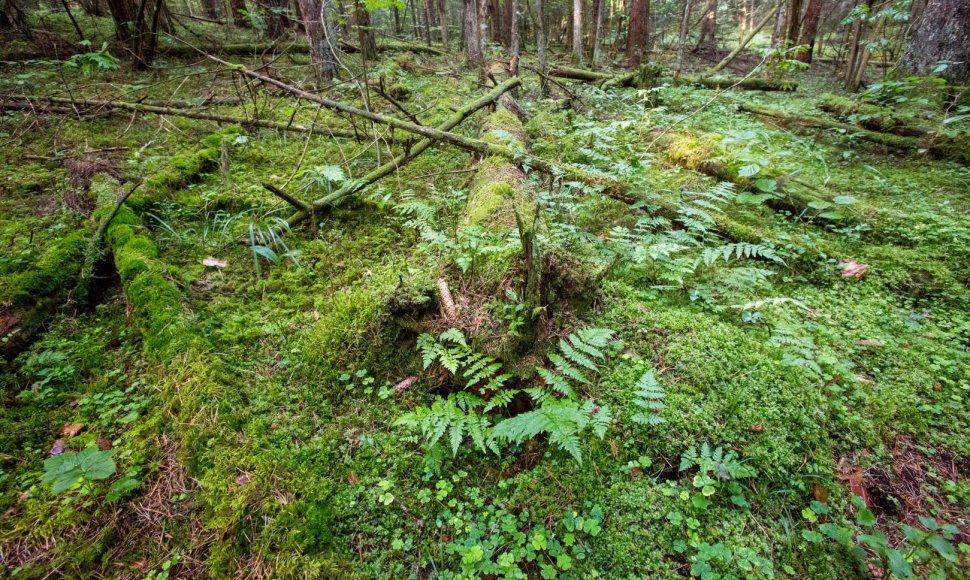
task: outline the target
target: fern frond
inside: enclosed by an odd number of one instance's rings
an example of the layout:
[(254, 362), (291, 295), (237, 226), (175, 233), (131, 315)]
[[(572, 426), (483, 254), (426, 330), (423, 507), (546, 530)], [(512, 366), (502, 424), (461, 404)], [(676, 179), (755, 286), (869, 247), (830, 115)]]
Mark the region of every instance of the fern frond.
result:
[(656, 378), (653, 369), (648, 369), (640, 378), (635, 385), (633, 404), (645, 410), (630, 417), (632, 421), (639, 424), (656, 425), (663, 423), (664, 419), (657, 414), (665, 408), (662, 401), (665, 396), (665, 392), (663, 387)]
[(575, 392), (569, 382), (562, 377), (544, 368), (540, 367), (536, 369), (536, 370), (540, 377), (543, 379), (547, 386), (566, 397), (571, 398), (575, 396)]
[(557, 371), (566, 376), (581, 383), (589, 385), (591, 382), (583, 373), (573, 366), (562, 357), (554, 353), (550, 353), (548, 356), (549, 360), (555, 365)]

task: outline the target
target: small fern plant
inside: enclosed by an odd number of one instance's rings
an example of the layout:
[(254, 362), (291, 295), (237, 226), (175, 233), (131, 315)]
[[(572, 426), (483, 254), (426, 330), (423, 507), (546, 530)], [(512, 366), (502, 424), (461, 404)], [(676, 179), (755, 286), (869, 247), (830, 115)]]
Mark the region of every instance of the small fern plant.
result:
[(663, 400), (665, 396), (664, 389), (655, 376), (653, 369), (648, 369), (640, 378), (635, 385), (634, 397), (632, 403), (642, 410), (630, 418), (634, 423), (651, 426), (655, 426), (664, 423), (665, 419), (659, 414), (665, 407)]
[(598, 328), (584, 328), (559, 341), (559, 352), (547, 355), (552, 368), (537, 368), (537, 373), (544, 382), (543, 386), (526, 389), (538, 407), (534, 410), (506, 419), (497, 424), (493, 431), (494, 438), (510, 443), (519, 444), (543, 434), (547, 436), (550, 443), (567, 452), (581, 465), (580, 435), (589, 430), (602, 440), (612, 420), (612, 414), (609, 406), (596, 404), (592, 399), (582, 399), (576, 389), (593, 386), (593, 377), (600, 372), (599, 364), (607, 358), (606, 349), (613, 336), (613, 330)]
[(706, 441), (699, 449), (695, 446), (688, 449), (682, 454), (678, 471), (686, 471), (695, 467), (699, 471), (693, 476), (692, 485), (699, 490), (705, 500), (724, 488), (730, 496), (730, 501), (739, 507), (746, 508), (748, 504), (744, 496), (744, 491), (738, 480), (757, 476), (755, 469), (744, 464), (733, 450), (725, 451), (721, 446), (712, 450)]
[[(602, 439), (612, 421), (612, 413), (608, 406), (596, 404), (591, 398), (580, 396), (579, 390), (591, 388), (603, 362), (607, 359), (613, 332), (607, 329), (587, 328), (578, 330), (559, 342), (558, 351), (548, 354), (550, 366), (537, 369), (542, 385), (524, 389), (513, 388), (508, 385), (511, 375), (502, 372), (502, 363), (493, 358), (473, 351), (460, 331), (452, 328), (435, 337), (424, 333), (417, 341), (425, 369), (438, 364), (449, 372), (463, 390), (438, 399), (429, 407), (421, 407), (400, 417), (395, 424), (420, 431), (426, 444), (432, 447), (446, 436), (454, 456), (466, 438), (470, 438), (477, 449), (501, 454), (501, 444), (520, 444), (544, 434), (550, 443), (569, 453), (578, 463), (582, 463), (581, 436), (588, 431)], [(536, 406), (533, 410), (502, 419), (494, 412), (506, 409), (514, 397), (523, 391), (529, 394)]]

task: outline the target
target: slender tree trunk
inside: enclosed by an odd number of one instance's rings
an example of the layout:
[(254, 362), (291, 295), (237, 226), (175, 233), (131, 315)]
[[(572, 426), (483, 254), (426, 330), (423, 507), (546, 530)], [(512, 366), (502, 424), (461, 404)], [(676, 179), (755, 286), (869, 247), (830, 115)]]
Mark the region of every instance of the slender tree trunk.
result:
[(449, 42), (448, 17), (447, 0), (439, 0), (438, 5), (439, 9), (440, 31), (442, 45), (447, 49)]
[(730, 53), (720, 62), (714, 67), (709, 70), (708, 74), (716, 73), (725, 68), (747, 45), (762, 28), (775, 16), (781, 5), (781, 1), (775, 5), (749, 33), (746, 37), (741, 40), (737, 48)]
[(701, 22), (700, 34), (697, 46), (697, 50), (711, 51), (712, 52), (716, 50), (716, 36), (718, 0), (706, 0), (703, 16)]
[(318, 85), (331, 81), (338, 76), (338, 70), (336, 52), (336, 35), (327, 12), (328, 8), (325, 0), (299, 0), (300, 9), (304, 19), (306, 35), (308, 40), (315, 79)]
[(602, 62), (602, 46), (604, 30), (605, 13), (606, 13), (605, 5), (608, 0), (595, 0), (594, 7), (595, 21), (595, 25), (592, 55), (592, 64), (594, 68), (601, 66)]
[(901, 57), (899, 68), (908, 73), (919, 75), (929, 75), (936, 63), (943, 61), (960, 64), (951, 64), (940, 75), (957, 85), (970, 85), (970, 4), (965, 0), (929, 0), (907, 38), (907, 46)]
[(476, 0), (464, 0), (463, 27), (463, 35), (464, 39), (466, 56), (470, 64), (478, 66), (482, 64), (483, 60), (483, 56), (480, 37), (480, 27), (478, 21), (478, 12)]
[(632, 0), (631, 13), (626, 51), (627, 59), (634, 65), (638, 65), (642, 61), (649, 42), (649, 20), (650, 0)]
[(798, 45), (807, 45), (809, 49), (796, 55), (796, 59), (802, 62), (811, 63), (815, 46), (816, 36), (824, 2), (823, 0), (808, 0), (808, 4), (802, 24), (801, 32), (797, 42)]
[(572, 47), (573, 57), (577, 64), (582, 65), (584, 61), (582, 33), (583, 0), (573, 0), (572, 29)]
[(425, 40), (428, 46), (432, 46), (432, 35), (431, 33), (432, 25), (431, 4), (432, 0), (422, 0), (424, 23), (424, 34)]
[(675, 78), (678, 78), (682, 69), (684, 58), (684, 54), (687, 42), (687, 36), (689, 28), (689, 23), (692, 5), (692, 0), (684, 0), (682, 17), (679, 32), (679, 37), (677, 55), (677, 61), (675, 74)]
[(290, 25), (290, 21), (286, 14), (288, 0), (263, 0), (264, 3), (259, 5), (263, 12), (267, 25), (267, 33), (269, 37), (275, 40), (283, 36)]
[(357, 29), (361, 52), (362, 57), (367, 60), (373, 61), (377, 59), (378, 53), (375, 35), (371, 25), (370, 14), (363, 2), (360, 0), (355, 0), (354, 5), (354, 17)]
[(784, 7), (776, 13), (771, 36), (771, 47), (774, 48), (778, 46), (782, 38), (784, 31), (784, 25), (786, 21), (785, 16), (787, 9)]
[(792, 46), (796, 43), (800, 33), (802, 12), (802, 0), (789, 0), (789, 7), (786, 20), (784, 40), (788, 46)]
[[(519, 7), (518, 0), (507, 0), (510, 5), (511, 16), (510, 29), (510, 35), (509, 52), (514, 57), (520, 57), (520, 36)], [(515, 73), (513, 70), (513, 76)]]
[(479, 29), (478, 38), (481, 53), (484, 58), (486, 43), (488, 36), (487, 12), (488, 4), (488, 0), (478, 0), (477, 5), (477, 20)]
[(547, 97), (549, 93), (548, 79), (547, 34), (545, 19), (545, 11), (544, 0), (536, 0), (536, 36), (538, 63), (540, 74), (540, 92), (543, 97)]
[(220, 19), (222, 15), (222, 4), (217, 0), (202, 0), (201, 3), (202, 11), (204, 16), (209, 19), (216, 20)]

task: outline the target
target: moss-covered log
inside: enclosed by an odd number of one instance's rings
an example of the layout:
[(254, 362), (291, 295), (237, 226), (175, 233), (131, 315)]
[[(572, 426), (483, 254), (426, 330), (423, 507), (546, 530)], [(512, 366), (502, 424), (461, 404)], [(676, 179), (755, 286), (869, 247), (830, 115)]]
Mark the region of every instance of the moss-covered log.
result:
[(889, 108), (870, 103), (861, 102), (854, 99), (833, 95), (824, 95), (819, 106), (821, 110), (833, 114), (841, 120), (859, 125), (864, 128), (874, 131), (906, 136), (921, 137), (928, 135), (933, 131), (923, 127), (914, 126), (912, 119), (907, 119)]
[(639, 87), (650, 88), (660, 82), (670, 82), (677, 85), (689, 85), (717, 89), (726, 89), (730, 87), (746, 90), (773, 91), (794, 91), (797, 87), (797, 82), (775, 81), (757, 78), (747, 78), (724, 76), (705, 77), (698, 75), (681, 75), (678, 79), (663, 75), (651, 68), (646, 69), (649, 74), (644, 75), (644, 69), (617, 75), (569, 67), (553, 67), (548, 74), (553, 76), (592, 83), (605, 88), (613, 86), (624, 87)]
[[(188, 45), (176, 45), (163, 47), (159, 50), (163, 55), (179, 57), (198, 57), (201, 51), (208, 54), (228, 56), (260, 56), (270, 54), (288, 53), (309, 54), (309, 44), (302, 40), (296, 42), (278, 43), (228, 44), (196, 48)], [(433, 46), (391, 39), (377, 40), (377, 49), (381, 52), (410, 52), (435, 55), (442, 55), (447, 53), (441, 49)], [(360, 50), (358, 46), (344, 40), (339, 40), (338, 47), (343, 51), (349, 53), (358, 53)]]
[[(724, 150), (715, 138), (708, 136), (698, 136), (675, 132), (662, 135), (657, 143), (667, 161), (717, 179), (733, 183), (741, 190), (757, 190), (758, 180), (771, 180), (774, 191), (770, 193), (763, 193), (765, 197), (764, 203), (776, 211), (783, 211), (798, 215), (813, 217), (824, 214), (823, 209), (812, 208), (812, 203), (820, 207), (829, 201), (821, 192), (804, 183), (793, 180), (780, 171), (761, 167), (756, 175), (744, 176), (742, 169), (748, 164), (733, 159), (730, 152)], [(853, 210), (845, 209), (842, 213), (845, 218), (847, 211), (850, 215)]]
[(0, 350), (5, 358), (11, 359), (28, 345), (56, 308), (64, 303), (80, 271), (90, 232), (85, 228), (75, 231), (56, 241), (32, 267), (0, 279)]
[(936, 157), (954, 160), (966, 163), (970, 162), (970, 144), (960, 140), (934, 134), (920, 138), (897, 135), (868, 130), (855, 125), (822, 118), (797, 115), (779, 109), (742, 102), (737, 102), (738, 110), (762, 116), (778, 119), (785, 123), (810, 128), (844, 131), (864, 140), (897, 149), (925, 151)]

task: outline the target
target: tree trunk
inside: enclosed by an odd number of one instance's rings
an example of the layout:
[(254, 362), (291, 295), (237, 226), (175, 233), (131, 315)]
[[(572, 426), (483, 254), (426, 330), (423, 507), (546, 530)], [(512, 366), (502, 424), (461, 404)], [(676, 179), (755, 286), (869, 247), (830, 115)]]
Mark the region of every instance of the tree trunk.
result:
[[(518, 0), (507, 0), (510, 5), (511, 16), (510, 27), (510, 35), (509, 52), (514, 57), (520, 56), (520, 34), (519, 11), (519, 7)], [(512, 71), (512, 75), (516, 75), (516, 71)]]
[(431, 0), (422, 0), (424, 24), (424, 34), (425, 40), (428, 46), (432, 46), (432, 36), (431, 31), (432, 27)]
[(548, 38), (545, 23), (545, 11), (544, 0), (536, 0), (536, 36), (538, 63), (540, 72), (540, 94), (545, 97), (549, 96), (549, 89), (547, 75), (548, 67), (547, 44)]
[(265, 3), (259, 4), (267, 24), (267, 33), (269, 37), (275, 40), (283, 36), (289, 27), (289, 19), (286, 14), (288, 4), (288, 0), (264, 0)]
[(797, 45), (808, 45), (808, 50), (800, 53), (796, 55), (796, 59), (802, 62), (811, 63), (815, 46), (816, 35), (824, 2), (821, 0), (809, 0)]
[(463, 27), (463, 32), (466, 56), (470, 64), (475, 65), (481, 65), (483, 61), (483, 55), (481, 47), (480, 32), (480, 27), (478, 21), (478, 12), (476, 0), (464, 0)]
[(781, 5), (779, 1), (748, 34), (745, 38), (742, 39), (738, 46), (714, 67), (709, 70), (707, 74), (712, 74), (724, 69), (747, 45), (760, 30), (775, 16)]
[(247, 8), (244, 0), (229, 0), (229, 3), (232, 15), (234, 25), (239, 28), (248, 28), (248, 23), (244, 15), (247, 13)]
[(572, 29), (572, 47), (573, 57), (576, 62), (581, 65), (584, 63), (582, 36), (583, 0), (573, 0)]
[(633, 0), (631, 7), (631, 15), (629, 27), (629, 32), (627, 40), (626, 55), (631, 64), (635, 65), (639, 65), (643, 58), (649, 42), (649, 22), (650, 0)]
[(784, 40), (788, 46), (794, 45), (799, 37), (801, 25), (802, 0), (790, 0), (787, 14)]
[(776, 13), (772, 31), (770, 44), (772, 48), (777, 47), (782, 38), (784, 27), (786, 10), (788, 9), (784, 7)]
[(336, 36), (327, 13), (328, 8), (325, 0), (299, 0), (300, 8), (304, 18), (306, 35), (310, 47), (311, 61), (313, 66), (315, 79), (318, 85), (332, 81), (338, 74), (336, 51)]
[(592, 66), (597, 69), (602, 63), (602, 47), (604, 28), (605, 14), (606, 12), (605, 5), (608, 0), (595, 0), (594, 7), (595, 24), (592, 55)]
[[(217, 0), (202, 0), (201, 3), (203, 14), (206, 18), (213, 20), (219, 20), (222, 16), (222, 4)], [(97, 4), (97, 2), (93, 2), (93, 4)]]
[(372, 61), (377, 59), (378, 53), (375, 35), (371, 25), (370, 13), (364, 4), (361, 0), (355, 0), (354, 7), (354, 18), (358, 34), (358, 41), (360, 45), (362, 58)]
[(717, 12), (718, 4), (717, 0), (706, 0), (704, 12), (701, 22), (700, 34), (697, 46), (697, 50), (711, 51), (712, 52), (716, 50), (716, 42)]
[(488, 0), (478, 0), (477, 7), (477, 21), (479, 29), (478, 37), (479, 45), (479, 49), (484, 58), (486, 45), (486, 39), (488, 36), (487, 11), (488, 5)]
[(439, 10), (440, 32), (442, 45), (447, 48), (449, 44), (448, 19), (447, 0), (439, 0), (438, 3)]
[(911, 74), (922, 75), (930, 75), (936, 63), (946, 60), (953, 64), (940, 74), (955, 84), (964, 85), (970, 84), (970, 3), (965, 0), (929, 0), (918, 21), (911, 30), (907, 40), (907, 46), (900, 60), (899, 68)]
[(686, 47), (690, 16), (692, 4), (692, 0), (684, 0), (683, 11), (679, 34), (679, 38), (677, 54), (677, 61), (675, 73), (675, 78), (679, 77), (683, 64), (685, 47)]

